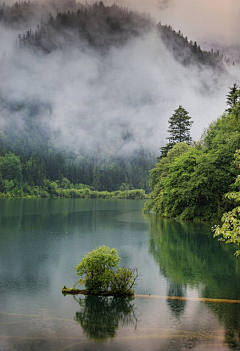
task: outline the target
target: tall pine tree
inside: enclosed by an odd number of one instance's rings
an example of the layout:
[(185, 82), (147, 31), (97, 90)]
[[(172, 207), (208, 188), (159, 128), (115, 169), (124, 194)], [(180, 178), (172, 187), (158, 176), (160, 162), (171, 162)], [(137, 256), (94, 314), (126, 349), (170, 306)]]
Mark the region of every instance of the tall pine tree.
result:
[(232, 87), (231, 87), (229, 92), (227, 96), (227, 102), (226, 100), (228, 107), (227, 112), (230, 113), (234, 110), (233, 109), (240, 100), (240, 90), (236, 83), (234, 83)]
[(170, 136), (166, 138), (170, 141), (169, 142), (166, 146), (160, 148), (161, 154), (160, 158), (165, 157), (170, 149), (176, 144), (179, 142), (185, 142), (189, 145), (192, 139), (190, 135), (190, 129), (193, 122), (190, 117), (188, 111), (185, 109), (180, 105), (174, 112), (172, 116), (170, 118), (168, 122), (169, 124), (169, 129), (167, 130), (170, 134)]

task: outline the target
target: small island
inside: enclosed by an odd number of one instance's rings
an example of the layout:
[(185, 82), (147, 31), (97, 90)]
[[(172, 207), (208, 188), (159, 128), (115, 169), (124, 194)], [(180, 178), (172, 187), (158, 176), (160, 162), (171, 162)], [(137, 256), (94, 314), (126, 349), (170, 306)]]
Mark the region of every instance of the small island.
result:
[[(137, 268), (131, 269), (119, 267), (120, 258), (115, 248), (110, 249), (108, 246), (102, 245), (85, 255), (79, 265), (75, 267), (80, 279), (76, 282), (72, 288), (63, 287), (62, 292), (64, 295), (69, 294), (74, 295), (78, 294), (103, 296), (126, 297), (130, 297), (134, 295), (133, 286), (137, 283), (135, 283), (138, 276), (138, 272)], [(81, 285), (85, 284), (85, 289), (76, 289), (77, 284)]]

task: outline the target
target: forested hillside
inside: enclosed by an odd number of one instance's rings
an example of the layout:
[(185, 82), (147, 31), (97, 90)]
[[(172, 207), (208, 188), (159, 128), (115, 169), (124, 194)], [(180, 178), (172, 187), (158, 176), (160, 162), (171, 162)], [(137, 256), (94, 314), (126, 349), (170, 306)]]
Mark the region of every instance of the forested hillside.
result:
[[(76, 155), (71, 153), (57, 151), (52, 148), (50, 142), (45, 145), (41, 143), (35, 151), (31, 149), (23, 151), (17, 147), (18, 141), (21, 146), (21, 139), (17, 140), (15, 145), (7, 147), (7, 138), (5, 134), (1, 132), (1, 145), (0, 168), (0, 197), (8, 197), (37, 196), (46, 197), (50, 196), (61, 197), (76, 197), (97, 196), (95, 191), (106, 191), (110, 192), (118, 190), (125, 192), (125, 194), (116, 194), (116, 196), (131, 197), (145, 197), (144, 192), (137, 195), (131, 190), (136, 189), (143, 189), (149, 192), (148, 172), (154, 162), (154, 158), (152, 154), (144, 150), (140, 150), (130, 157), (115, 157), (108, 154), (97, 156), (97, 150), (95, 157), (85, 154), (80, 154)], [(102, 194), (101, 197), (108, 197), (108, 194)], [(12, 151), (16, 148), (15, 153)]]
[[(45, 20), (42, 19), (35, 30), (30, 29), (24, 33), (19, 33), (18, 42), (19, 47), (30, 46), (49, 52), (58, 49), (69, 49), (70, 46), (83, 48), (86, 42), (89, 46), (104, 52), (113, 46), (122, 46), (132, 38), (141, 36), (155, 29), (159, 36), (163, 41), (167, 48), (174, 56), (178, 60), (184, 65), (197, 64), (209, 65), (215, 68), (223, 69), (223, 61), (230, 63), (229, 58), (220, 56), (219, 51), (203, 51), (198, 43), (190, 40), (182, 34), (180, 30), (177, 32), (170, 26), (159, 23), (156, 25), (154, 19), (148, 14), (142, 14), (114, 5), (105, 7), (102, 1), (93, 5), (83, 5), (70, 0), (70, 2), (50, 3), (55, 14), (49, 13), (47, 18), (46, 12), (48, 8), (45, 8), (43, 4), (41, 10)], [(36, 4), (29, 2), (17, 3), (11, 7), (1, 9), (1, 20), (5, 23), (11, 23), (15, 21), (31, 20), (34, 15)], [(57, 13), (57, 6), (65, 10)]]
[(153, 190), (151, 194), (151, 199), (145, 204), (145, 211), (153, 211), (170, 218), (179, 218), (193, 220), (212, 220), (221, 217), (224, 212), (232, 208), (233, 204), (223, 194), (238, 189), (239, 185), (235, 183), (235, 179), (238, 173), (234, 159), (235, 151), (240, 148), (240, 125), (239, 121), (240, 107), (239, 103), (240, 95), (239, 87), (234, 84), (229, 93), (227, 99), (228, 109), (223, 115), (210, 125), (208, 129), (204, 132), (201, 140), (190, 145), (184, 142), (174, 143), (165, 157), (160, 157), (154, 168), (150, 171), (151, 177), (151, 186)]

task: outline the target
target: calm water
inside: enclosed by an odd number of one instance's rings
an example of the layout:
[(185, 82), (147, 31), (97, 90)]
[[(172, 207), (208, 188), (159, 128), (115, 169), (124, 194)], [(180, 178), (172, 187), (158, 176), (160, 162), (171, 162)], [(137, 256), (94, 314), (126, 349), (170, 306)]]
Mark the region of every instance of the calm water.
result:
[[(180, 223), (142, 214), (143, 201), (70, 199), (58, 200), (0, 200), (0, 351), (40, 351), (109, 350), (113, 351), (128, 350), (148, 351), (175, 350), (240, 350), (240, 304), (225, 302), (201, 301), (192, 299), (199, 297), (217, 299), (240, 300), (240, 260), (236, 260), (233, 255), (234, 249), (213, 239), (208, 225), (187, 223)], [(138, 268), (140, 275), (135, 291), (139, 296), (131, 301), (123, 299), (63, 296), (60, 291), (64, 285), (71, 287), (77, 279), (74, 267), (80, 262), (83, 255), (101, 244), (117, 248), (122, 266)], [(188, 299), (170, 299), (176, 296)]]

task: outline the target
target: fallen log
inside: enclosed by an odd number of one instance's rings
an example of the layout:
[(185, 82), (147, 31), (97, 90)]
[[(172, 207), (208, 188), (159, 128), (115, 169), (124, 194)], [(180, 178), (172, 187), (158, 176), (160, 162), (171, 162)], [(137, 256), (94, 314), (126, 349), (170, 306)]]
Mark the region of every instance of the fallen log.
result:
[(121, 297), (131, 297), (135, 294), (131, 291), (129, 291), (122, 293), (118, 293), (111, 291), (103, 291), (96, 293), (91, 292), (85, 289), (83, 289), (67, 288), (64, 286), (62, 290), (62, 294), (67, 295), (76, 295), (80, 294), (85, 295), (106, 296)]

